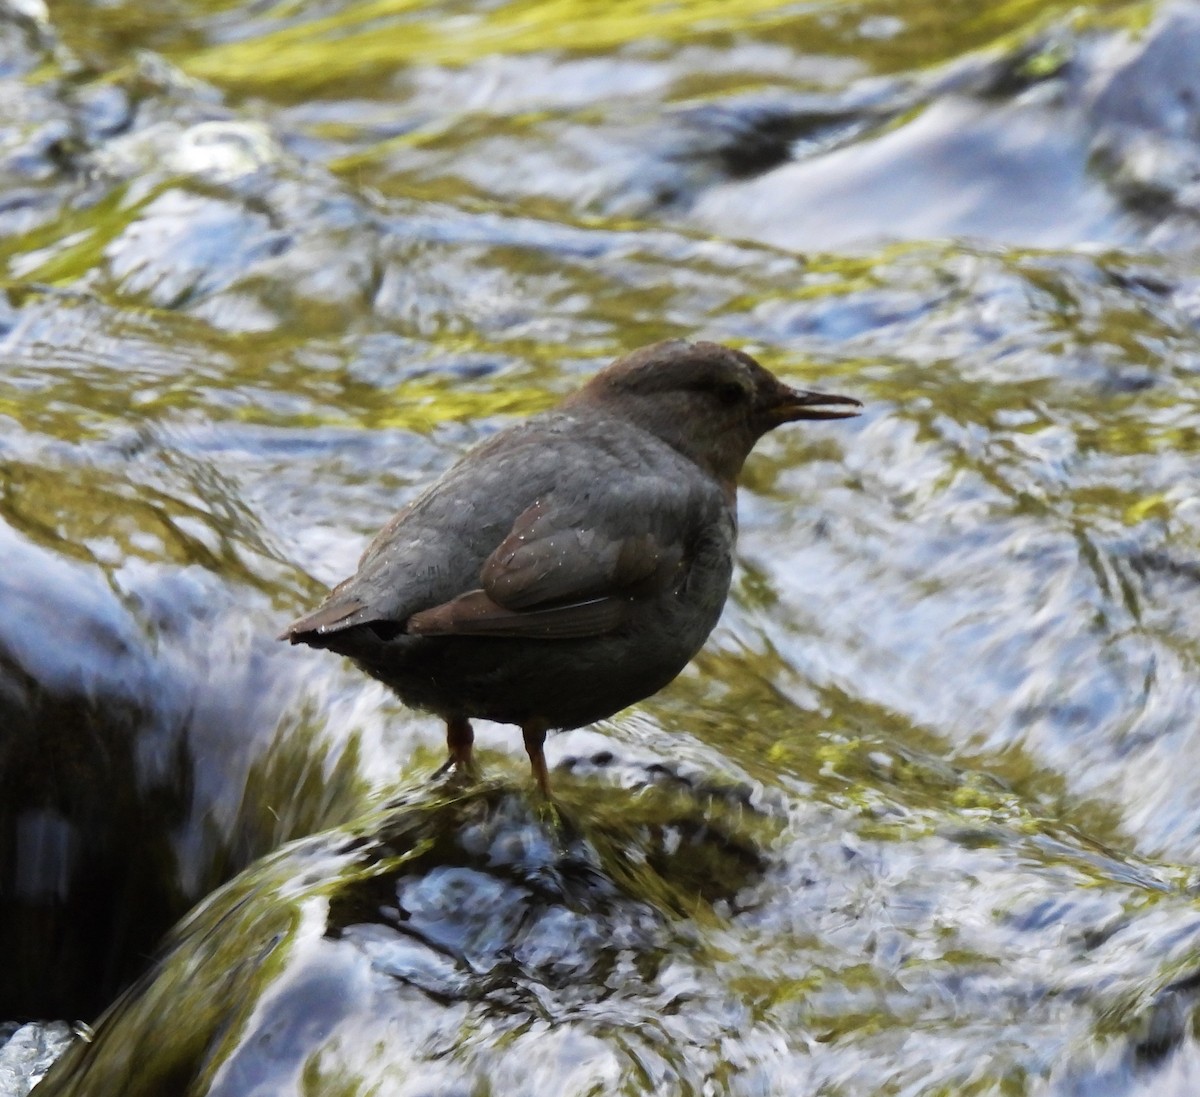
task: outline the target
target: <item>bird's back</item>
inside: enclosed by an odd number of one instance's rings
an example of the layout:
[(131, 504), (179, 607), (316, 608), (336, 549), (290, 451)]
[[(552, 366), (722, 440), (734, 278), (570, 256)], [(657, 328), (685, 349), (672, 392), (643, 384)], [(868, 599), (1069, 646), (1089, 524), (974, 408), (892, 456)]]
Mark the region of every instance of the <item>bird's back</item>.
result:
[[(335, 588), (317, 611), (293, 625), (288, 635), (295, 641), (346, 653), (412, 704), (446, 714), (456, 704), (467, 714), (512, 721), (527, 717), (518, 696), (540, 697), (541, 717), (554, 726), (572, 726), (599, 718), (666, 684), (693, 655), (716, 622), (728, 588), (734, 527), (731, 499), (716, 480), (654, 436), (626, 422), (563, 410), (545, 413), (499, 433), (469, 453), (387, 524), (365, 551), (356, 574)], [(406, 636), (406, 623), (415, 614), (479, 588), (482, 567), (525, 511), (543, 502), (564, 530), (604, 529), (606, 537), (647, 536), (679, 542), (686, 566), (678, 587), (630, 599), (627, 626), (612, 635), (557, 640)]]

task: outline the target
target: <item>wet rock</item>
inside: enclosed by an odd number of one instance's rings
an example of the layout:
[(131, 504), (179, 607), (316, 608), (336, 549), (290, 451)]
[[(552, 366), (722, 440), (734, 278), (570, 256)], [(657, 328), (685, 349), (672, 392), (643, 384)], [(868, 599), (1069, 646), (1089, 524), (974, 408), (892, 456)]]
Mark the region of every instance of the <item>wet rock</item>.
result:
[[(92, 1043), (76, 1045), (42, 1086), (44, 1094), (244, 1094), (254, 1091), (286, 1093), (333, 1083), (363, 1093), (383, 1084), (393, 1094), (473, 1092), (493, 1084), (517, 1092), (583, 1094), (605, 1077), (614, 1087), (649, 1070), (690, 1071), (689, 1045), (705, 1060), (722, 1023), (721, 993), (690, 972), (695, 930), (679, 913), (696, 911), (697, 865), (727, 865), (717, 897), (727, 900), (761, 876), (766, 862), (729, 851), (757, 845), (770, 830), (769, 820), (734, 816), (666, 795), (628, 798), (598, 819), (579, 815), (567, 804), (551, 814), (539, 813), (524, 795), (483, 786), (458, 794), (449, 786), (440, 794), (408, 795), (360, 826), (296, 843), (247, 871), (198, 908), (173, 932), (160, 962), (100, 1023)], [(667, 838), (681, 823), (691, 837)]]

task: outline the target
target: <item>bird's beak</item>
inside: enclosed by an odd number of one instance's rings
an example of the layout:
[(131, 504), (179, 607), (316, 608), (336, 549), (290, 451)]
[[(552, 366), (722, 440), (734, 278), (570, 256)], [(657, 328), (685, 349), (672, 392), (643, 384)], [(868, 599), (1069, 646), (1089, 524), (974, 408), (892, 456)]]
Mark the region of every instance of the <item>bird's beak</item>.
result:
[(767, 413), (773, 425), (800, 420), (831, 420), (853, 417), (859, 415), (862, 404), (859, 400), (845, 396), (805, 390), (799, 390), (781, 386), (781, 390)]

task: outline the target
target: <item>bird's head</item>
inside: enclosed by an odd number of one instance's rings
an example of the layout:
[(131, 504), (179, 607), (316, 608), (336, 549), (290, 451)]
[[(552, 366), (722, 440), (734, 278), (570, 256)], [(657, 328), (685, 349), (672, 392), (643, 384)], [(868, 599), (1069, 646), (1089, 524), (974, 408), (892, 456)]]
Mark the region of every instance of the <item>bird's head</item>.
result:
[(853, 398), (793, 388), (785, 384), (747, 354), (715, 343), (672, 340), (643, 347), (608, 365), (566, 403), (599, 406), (633, 422), (657, 436), (723, 480), (733, 482), (754, 445), (767, 432), (783, 424), (800, 420), (840, 419), (858, 415), (861, 402)]

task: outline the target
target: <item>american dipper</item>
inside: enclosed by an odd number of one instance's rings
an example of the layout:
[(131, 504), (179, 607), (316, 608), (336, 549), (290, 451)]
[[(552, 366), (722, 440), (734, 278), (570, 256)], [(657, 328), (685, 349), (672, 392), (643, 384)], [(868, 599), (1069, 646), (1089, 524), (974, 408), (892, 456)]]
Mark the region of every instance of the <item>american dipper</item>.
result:
[(666, 341), (636, 350), (605, 368), (556, 408), (505, 429), (473, 449), (386, 524), (364, 552), (356, 574), (337, 585), (315, 611), (292, 624), (280, 638), (342, 653), (412, 706), (434, 712), (446, 721), (450, 765), (469, 771), (472, 758), (472, 717), (519, 725), (539, 788), (549, 795), (543, 748), (546, 730), (575, 728), (604, 718), (666, 686), (696, 654), (717, 622), (730, 587), (736, 531), (736, 478), (758, 438), (783, 423), (804, 419), (839, 419), (859, 414), (855, 398), (789, 388), (745, 353), (709, 342)]

